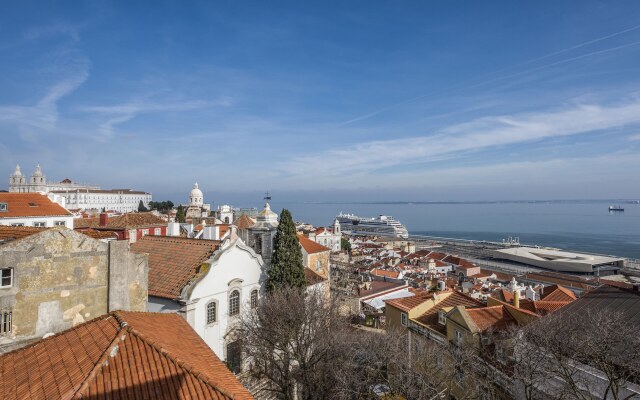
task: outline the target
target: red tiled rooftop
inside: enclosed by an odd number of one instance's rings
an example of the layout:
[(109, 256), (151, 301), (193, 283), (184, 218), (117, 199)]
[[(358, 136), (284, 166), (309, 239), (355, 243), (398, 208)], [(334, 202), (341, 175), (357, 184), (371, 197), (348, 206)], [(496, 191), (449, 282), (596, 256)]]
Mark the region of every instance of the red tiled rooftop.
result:
[(466, 310), (469, 316), (480, 331), (483, 332), (491, 328), (496, 331), (503, 329), (516, 322), (515, 320), (502, 304), (497, 306), (487, 307), (470, 308)]
[(98, 398), (103, 400), (120, 399), (191, 399), (195, 398), (218, 399), (252, 399), (249, 393), (188, 324), (185, 320), (176, 314), (112, 312), (45, 339), (40, 340), (25, 347), (0, 356), (0, 397), (5, 400), (24, 399), (44, 399)]
[(298, 238), (301, 245), (308, 254), (313, 254), (323, 252), (330, 251), (331, 249), (317, 243), (312, 240), (301, 234), (298, 234)]
[(178, 299), (183, 288), (199, 274), (201, 265), (209, 259), (214, 252), (219, 248), (220, 241), (159, 236), (146, 236), (131, 244), (131, 251), (135, 253), (149, 253), (149, 295), (171, 299)]
[(377, 268), (370, 271), (371, 275), (376, 276), (391, 278), (396, 279), (398, 278), (400, 273), (397, 271), (390, 270), (378, 269)]
[(33, 217), (62, 216), (72, 216), (72, 214), (60, 205), (50, 200), (47, 195), (36, 193), (14, 193), (0, 192), (0, 203), (7, 203), (7, 210), (0, 212), (0, 218)]
[(483, 303), (469, 296), (457, 291), (449, 291), (445, 292), (439, 292), (437, 296), (441, 299), (434, 306), (415, 319), (420, 323), (428, 326), (433, 329), (442, 333), (446, 333), (446, 327), (438, 323), (438, 312), (443, 308), (460, 306), (471, 307), (476, 307), (483, 306)]
[(574, 293), (570, 290), (560, 285), (554, 284), (543, 289), (543, 293), (541, 296), (541, 300), (552, 301), (561, 301), (570, 302), (577, 299)]
[(246, 229), (254, 225), (256, 221), (250, 217), (246, 214), (242, 214), (238, 219), (234, 221), (234, 225), (235, 225), (240, 229)]
[(119, 230), (150, 227), (166, 226), (167, 222), (163, 219), (149, 212), (144, 213), (129, 213), (108, 218), (106, 225), (102, 226), (101, 227), (99, 218), (78, 218), (74, 219), (74, 229), (83, 228), (91, 228), (105, 230)]

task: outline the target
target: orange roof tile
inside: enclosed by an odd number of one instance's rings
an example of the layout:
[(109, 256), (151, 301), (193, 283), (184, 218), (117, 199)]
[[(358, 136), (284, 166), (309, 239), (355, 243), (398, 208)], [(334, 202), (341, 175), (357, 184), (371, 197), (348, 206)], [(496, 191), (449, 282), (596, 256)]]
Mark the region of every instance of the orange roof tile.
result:
[(390, 270), (378, 269), (377, 268), (370, 271), (371, 275), (376, 276), (381, 276), (396, 279), (398, 278), (400, 273), (397, 271)]
[(552, 313), (569, 304), (571, 302), (563, 301), (550, 301), (542, 300), (536, 301), (524, 300), (520, 302), (520, 308), (534, 313), (543, 316)]
[(543, 289), (543, 293), (541, 296), (541, 300), (554, 301), (561, 301), (570, 302), (577, 299), (574, 293), (570, 290), (560, 285), (554, 284)]
[(413, 292), (416, 294), (414, 296), (385, 300), (385, 304), (401, 310), (407, 312), (423, 303), (431, 298), (432, 298), (432, 294), (425, 292)]
[(159, 236), (146, 236), (131, 244), (131, 251), (135, 253), (149, 253), (149, 295), (171, 299), (178, 299), (183, 288), (199, 274), (201, 265), (208, 260), (219, 247), (220, 241)]
[(243, 214), (237, 219), (233, 222), (239, 229), (246, 229), (252, 226), (257, 222), (246, 214)]
[(448, 307), (462, 306), (469, 307), (476, 307), (483, 306), (483, 303), (463, 293), (456, 291), (449, 291), (447, 292), (439, 292), (437, 296), (441, 299), (434, 306), (418, 317), (417, 316), (416, 321), (433, 329), (441, 333), (446, 334), (446, 327), (438, 323), (438, 314), (441, 309)]
[(466, 310), (468, 314), (480, 332), (483, 332), (491, 328), (495, 330), (500, 330), (516, 322), (515, 320), (503, 305), (496, 305), (498, 306), (471, 308)]
[(166, 226), (167, 222), (161, 218), (149, 212), (145, 213), (129, 213), (108, 218), (107, 224), (101, 227), (99, 218), (78, 218), (74, 219), (74, 229), (81, 228), (91, 228), (105, 230), (120, 230), (149, 227)]
[(86, 235), (95, 239), (117, 239), (118, 237), (116, 233), (112, 231), (101, 231), (90, 228), (83, 228), (85, 229), (80, 229), (76, 230), (76, 231)]
[(195, 398), (218, 399), (252, 399), (250, 394), (187, 323), (184, 319), (175, 314), (114, 312), (87, 322), (48, 338), (40, 340), (25, 347), (0, 356), (0, 397), (5, 400), (18, 399), (44, 399), (99, 398), (104, 400), (119, 399), (191, 399)]
[(328, 248), (313, 241), (302, 234), (298, 234), (298, 238), (301, 245), (308, 254), (313, 254), (322, 252), (331, 251), (332, 250)]
[(72, 214), (60, 205), (50, 200), (46, 195), (38, 193), (14, 193), (0, 192), (0, 203), (7, 203), (7, 210), (0, 212), (0, 218), (31, 217), (60, 216), (72, 216)]
[(24, 226), (20, 227), (15, 226), (0, 226), (0, 241), (13, 240), (19, 239), (41, 232), (49, 228), (32, 227), (28, 227)]

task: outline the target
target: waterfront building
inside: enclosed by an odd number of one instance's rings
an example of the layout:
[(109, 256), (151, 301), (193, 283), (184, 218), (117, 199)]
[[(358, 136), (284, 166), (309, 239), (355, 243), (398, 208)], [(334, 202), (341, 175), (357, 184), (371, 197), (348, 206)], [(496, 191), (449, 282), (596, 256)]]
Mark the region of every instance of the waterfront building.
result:
[(614, 257), (583, 253), (571, 252), (554, 249), (527, 247), (511, 247), (506, 249), (492, 250), (491, 254), (494, 258), (514, 261), (523, 264), (556, 271), (580, 273), (592, 273), (597, 270), (617, 270), (623, 268), (624, 264), (624, 258)]
[(0, 225), (19, 226), (45, 227), (64, 226), (73, 230), (73, 215), (61, 205), (53, 201), (46, 195), (39, 193), (34, 193), (16, 192), (12, 193), (0, 192)]
[(119, 189), (103, 190), (98, 186), (77, 183), (67, 178), (59, 182), (48, 181), (39, 163), (34, 172), (28, 180), (22, 173), (19, 165), (17, 165), (14, 173), (9, 176), (9, 192), (16, 193), (32, 193), (39, 192), (54, 195), (64, 199), (64, 207), (70, 210), (103, 210), (101, 209), (123, 212), (137, 211), (141, 200), (146, 208), (153, 197), (150, 193), (128, 189)]
[(41, 338), (45, 335), (59, 332), (113, 310), (145, 311), (147, 307), (147, 256), (130, 253), (128, 243), (121, 241), (104, 242), (63, 227), (45, 228), (0, 226), (0, 352), (15, 348), (29, 341)]
[(243, 310), (256, 307), (264, 294), (266, 278), (266, 269), (260, 257), (233, 233), (223, 242), (211, 240), (170, 237), (146, 236), (130, 246), (134, 253), (149, 254), (149, 312), (180, 313), (220, 359), (226, 361), (232, 371), (241, 372), (244, 368), (240, 338), (236, 337), (234, 329)]

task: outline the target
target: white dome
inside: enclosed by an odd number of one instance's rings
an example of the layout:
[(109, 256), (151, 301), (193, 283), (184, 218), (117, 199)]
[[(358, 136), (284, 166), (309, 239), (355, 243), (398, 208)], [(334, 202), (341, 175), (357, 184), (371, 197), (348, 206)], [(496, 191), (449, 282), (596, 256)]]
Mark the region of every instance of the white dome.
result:
[(194, 187), (191, 191), (189, 196), (190, 204), (190, 205), (195, 206), (202, 206), (203, 204), (203, 194), (199, 187), (197, 181), (194, 185)]

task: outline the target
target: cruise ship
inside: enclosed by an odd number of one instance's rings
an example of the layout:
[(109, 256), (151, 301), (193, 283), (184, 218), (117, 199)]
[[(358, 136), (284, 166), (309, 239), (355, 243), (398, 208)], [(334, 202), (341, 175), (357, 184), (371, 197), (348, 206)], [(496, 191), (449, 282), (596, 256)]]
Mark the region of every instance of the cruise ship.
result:
[(350, 214), (345, 214), (341, 213), (336, 217), (339, 222), (342, 232), (354, 235), (391, 236), (395, 237), (408, 238), (409, 234), (405, 226), (390, 216), (381, 215), (374, 218), (365, 218)]

